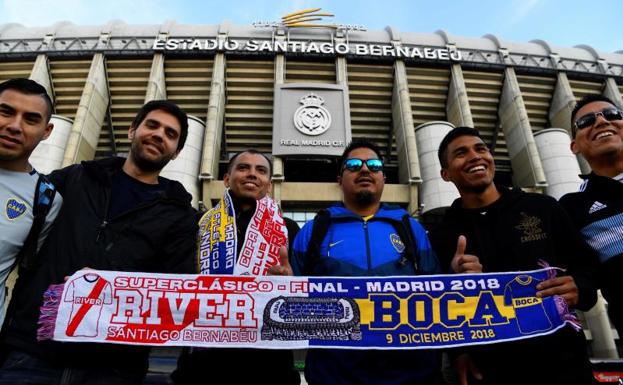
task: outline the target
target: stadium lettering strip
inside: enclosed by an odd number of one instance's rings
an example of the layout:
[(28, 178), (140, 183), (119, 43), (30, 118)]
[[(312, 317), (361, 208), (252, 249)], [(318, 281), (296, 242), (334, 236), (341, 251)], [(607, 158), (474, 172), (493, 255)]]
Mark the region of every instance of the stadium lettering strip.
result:
[(151, 47), (156, 51), (229, 51), (275, 53), (300, 53), (311, 54), (372, 56), (440, 60), (451, 60), (458, 61), (462, 59), (460, 51), (451, 50), (444, 48), (384, 45), (385, 44), (342, 43), (299, 41), (262, 41), (250, 39), (245, 41), (230, 39), (225, 40), (213, 39), (179, 39), (171, 38), (166, 40), (156, 39)]

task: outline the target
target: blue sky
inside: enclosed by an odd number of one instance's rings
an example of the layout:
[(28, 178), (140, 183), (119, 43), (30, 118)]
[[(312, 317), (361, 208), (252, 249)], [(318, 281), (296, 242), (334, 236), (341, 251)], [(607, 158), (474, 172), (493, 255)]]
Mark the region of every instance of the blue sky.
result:
[(356, 24), (363, 25), (370, 30), (381, 29), (390, 24), (402, 31), (431, 33), (441, 28), (453, 34), (474, 37), (492, 34), (509, 41), (526, 42), (535, 39), (543, 39), (556, 46), (570, 47), (581, 44), (588, 44), (600, 51), (611, 52), (623, 50), (623, 0), (586, 1), (568, 0), (493, 0), (471, 1), (445, 0), (368, 0), (364, 1), (338, 0), (176, 0), (0, 0), (0, 23), (19, 23), (29, 26), (45, 26), (60, 21), (68, 21), (82, 25), (100, 25), (112, 20), (120, 20), (134, 24), (159, 24), (171, 19), (184, 24), (217, 24), (226, 19), (235, 24), (249, 24), (255, 21), (277, 20), (284, 14), (302, 9), (319, 7), (336, 15), (332, 20), (341, 24)]

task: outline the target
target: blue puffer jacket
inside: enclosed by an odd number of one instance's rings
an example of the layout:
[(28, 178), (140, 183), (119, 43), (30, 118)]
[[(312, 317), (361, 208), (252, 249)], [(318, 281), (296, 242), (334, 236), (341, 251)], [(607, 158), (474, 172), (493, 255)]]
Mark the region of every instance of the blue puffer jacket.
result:
[[(385, 218), (401, 221), (407, 211), (398, 207), (383, 204), (375, 216), (366, 222), (358, 215), (345, 208), (341, 203), (328, 209), (332, 220), (327, 233), (320, 247), (320, 258), (314, 262), (311, 271), (313, 276), (375, 276), (433, 274), (440, 272), (439, 264), (426, 235), (425, 231), (415, 219), (411, 219), (411, 226), (415, 240), (417, 270), (413, 263), (403, 264), (399, 263), (404, 246), (393, 225), (380, 219)], [(312, 385), (325, 384), (389, 384), (393, 385), (412, 384), (432, 384), (439, 369), (438, 353), (432, 351), (408, 350), (403, 351), (310, 349), (307, 355), (305, 373), (308, 383)], [(295, 239), (291, 261), (295, 275), (302, 275), (309, 268), (306, 254), (313, 227), (313, 221), (309, 221), (301, 230)]]

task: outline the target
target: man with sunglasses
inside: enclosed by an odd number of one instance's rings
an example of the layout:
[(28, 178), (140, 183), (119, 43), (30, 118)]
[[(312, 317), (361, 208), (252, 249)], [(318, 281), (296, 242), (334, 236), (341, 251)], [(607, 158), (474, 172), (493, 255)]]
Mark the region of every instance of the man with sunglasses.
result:
[(560, 202), (567, 211), (586, 240), (598, 253), (600, 261), (598, 283), (608, 304), (609, 317), (621, 336), (623, 333), (623, 295), (619, 283), (623, 269), (623, 112), (609, 99), (600, 95), (588, 95), (578, 102), (573, 111), (571, 119), (573, 136), (570, 149), (575, 153), (583, 155), (592, 168), (592, 173), (583, 176), (584, 182), (579, 192), (568, 194), (562, 197)]
[[(380, 151), (375, 144), (365, 141), (359, 141), (349, 144), (339, 161), (340, 167), (337, 181), (343, 193), (343, 202), (320, 212), (315, 219), (304, 226), (295, 239), (292, 266), (295, 275), (320, 276), (386, 276), (430, 274), (439, 272), (438, 260), (432, 251), (424, 229), (402, 208), (380, 203), (385, 181)], [(327, 384), (433, 384), (439, 366), (436, 353), (422, 350), (395, 351), (314, 349), (307, 352), (305, 375), (308, 383), (316, 385)]]

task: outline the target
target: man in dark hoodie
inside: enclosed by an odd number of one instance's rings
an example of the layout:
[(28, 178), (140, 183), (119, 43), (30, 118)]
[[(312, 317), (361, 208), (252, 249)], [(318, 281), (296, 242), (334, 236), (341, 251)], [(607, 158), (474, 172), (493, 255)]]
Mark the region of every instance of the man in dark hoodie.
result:
[(572, 113), (573, 140), (570, 147), (574, 153), (581, 153), (590, 164), (592, 173), (581, 176), (585, 179), (580, 192), (564, 195), (560, 201), (585, 239), (599, 253), (600, 265), (598, 282), (604, 296), (608, 302), (608, 313), (620, 336), (623, 335), (623, 294), (619, 283), (623, 269), (623, 112), (609, 99), (601, 95), (587, 95), (575, 107)]
[[(448, 133), (441, 143), (438, 154), (441, 165), (441, 175), (444, 180), (455, 184), (461, 196), (449, 208), (439, 226), (430, 233), (431, 242), (446, 272), (463, 273), (463, 260), (478, 257), (484, 272), (524, 271), (538, 269), (540, 260), (550, 265), (567, 269), (567, 274), (541, 282), (537, 287), (539, 297), (561, 295), (570, 307), (588, 311), (596, 301), (596, 292), (591, 283), (590, 273), (594, 268), (591, 250), (582, 240), (565, 213), (553, 198), (539, 194), (523, 192), (519, 189), (507, 189), (493, 184), (495, 168), (492, 154), (475, 128), (459, 127)], [(482, 346), (450, 351), (461, 384), (473, 383), (494, 384), (591, 384), (592, 377), (583, 334), (567, 326), (551, 335), (513, 342)]]
[(143, 106), (130, 126), (128, 136), (131, 142), (131, 149), (127, 159), (113, 158), (84, 162), (53, 172), (49, 177), (64, 198), (64, 204), (49, 235), (38, 256), (38, 263), (31, 269), (21, 269), (13, 294), (3, 329), (1, 341), (6, 358), (0, 369), (0, 384), (142, 384), (147, 371), (149, 349), (145, 347), (83, 343), (65, 344), (49, 341), (37, 342), (37, 325), (44, 292), (50, 284), (62, 283), (65, 277), (85, 267), (102, 270), (180, 273), (191, 273), (195, 271), (196, 224), (190, 196), (180, 183), (159, 177), (160, 170), (182, 150), (188, 131), (187, 115), (173, 103), (166, 101), (152, 101)]

